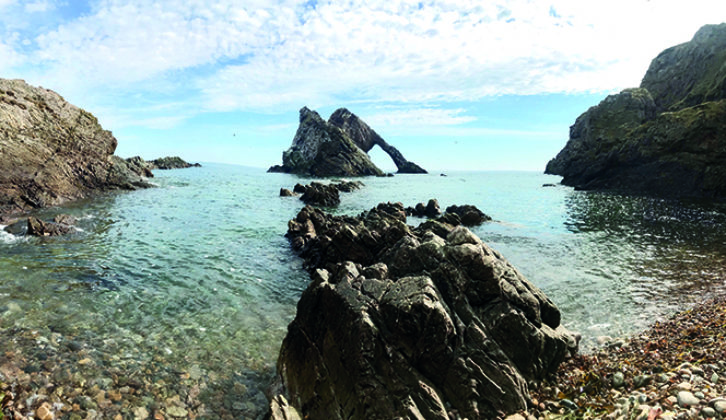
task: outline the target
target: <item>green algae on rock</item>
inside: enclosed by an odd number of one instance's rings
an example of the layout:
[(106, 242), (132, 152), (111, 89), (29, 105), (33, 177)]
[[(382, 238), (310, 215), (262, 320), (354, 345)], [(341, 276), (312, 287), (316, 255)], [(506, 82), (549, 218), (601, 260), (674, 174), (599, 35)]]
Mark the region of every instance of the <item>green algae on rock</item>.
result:
[(560, 153), (547, 164), (545, 173), (563, 176), (562, 184), (584, 189), (612, 190), (631, 193), (675, 197), (690, 197), (722, 200), (726, 199), (726, 112), (726, 24), (703, 26), (691, 41), (665, 50), (651, 64), (639, 88), (625, 90), (618, 94), (609, 96), (580, 116), (570, 130), (570, 139)]

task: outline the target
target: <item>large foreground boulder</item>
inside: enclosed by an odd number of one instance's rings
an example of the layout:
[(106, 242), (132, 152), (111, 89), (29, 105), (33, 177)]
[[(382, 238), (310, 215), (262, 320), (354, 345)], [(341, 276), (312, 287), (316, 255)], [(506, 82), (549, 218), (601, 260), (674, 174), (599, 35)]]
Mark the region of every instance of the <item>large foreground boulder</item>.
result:
[(665, 50), (653, 60), (639, 88), (625, 90), (619, 94), (609, 96), (580, 116), (570, 130), (570, 139), (560, 153), (548, 163), (545, 172), (563, 176), (562, 184), (584, 189), (614, 190), (622, 192), (663, 196), (704, 198), (722, 200), (726, 199), (726, 24), (703, 26), (691, 41)]
[(305, 107), (300, 110), (300, 123), (291, 147), (283, 153), (282, 164), (271, 167), (267, 172), (279, 172), (313, 176), (384, 176), (383, 172), (371, 161), (367, 153), (373, 146), (378, 145), (390, 156), (398, 168), (398, 173), (427, 173), (415, 163), (406, 160), (398, 150), (386, 142), (364, 122), (345, 108), (336, 110), (327, 122), (316, 112)]
[(109, 131), (103, 130), (94, 116), (87, 112), (66, 102), (62, 97), (53, 91), (28, 85), (24, 81), (0, 79), (0, 214), (27, 210), (59, 204), (65, 201), (85, 197), (94, 191), (117, 189), (132, 189), (148, 187), (148, 183), (122, 159), (113, 155), (118, 142)]
[(471, 419), (492, 419), (527, 407), (528, 384), (550, 374), (577, 344), (571, 334), (561, 326), (559, 309), (500, 255), (463, 226), (449, 225), (445, 218), (429, 221), (414, 229), (407, 225), (404, 206), (387, 202), (357, 217), (333, 216), (307, 205), (289, 224), (288, 236), (294, 249), (301, 254), (313, 280), (301, 297), (295, 319), (290, 324), (278, 358), (279, 391), (272, 399), (272, 418), (355, 419), (449, 419), (452, 414)]

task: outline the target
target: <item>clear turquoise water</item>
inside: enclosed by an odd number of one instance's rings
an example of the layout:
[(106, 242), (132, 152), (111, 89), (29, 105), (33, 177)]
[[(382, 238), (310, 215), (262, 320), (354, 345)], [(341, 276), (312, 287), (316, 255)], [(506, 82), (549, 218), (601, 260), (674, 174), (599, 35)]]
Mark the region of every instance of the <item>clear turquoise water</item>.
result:
[[(6, 332), (16, 327), (72, 337), (93, 349), (93, 357), (126, 370), (152, 363), (175, 372), (200, 372), (205, 381), (243, 383), (246, 390), (238, 399), (263, 411), (264, 396), (286, 328), (294, 315), (296, 302), (308, 279), (284, 237), (287, 223), (303, 205), (297, 198), (279, 198), (279, 189), (309, 180), (285, 174), (267, 174), (260, 169), (211, 164), (201, 168), (155, 172), (156, 189), (110, 194), (39, 213), (46, 218), (63, 212), (77, 216), (81, 232), (58, 238), (17, 238), (5, 233), (0, 234), (0, 327)], [(343, 195), (337, 213), (357, 214), (383, 201), (399, 201), (409, 206), (436, 197), (443, 208), (452, 204), (474, 204), (496, 220), (472, 230), (497, 249), (559, 305), (565, 325), (583, 334), (586, 348), (600, 335), (620, 336), (645, 327), (654, 320), (722, 288), (726, 254), (726, 210), (720, 206), (576, 191), (565, 187), (541, 187), (545, 183), (559, 182), (559, 178), (536, 173), (482, 172), (367, 178), (363, 190)]]

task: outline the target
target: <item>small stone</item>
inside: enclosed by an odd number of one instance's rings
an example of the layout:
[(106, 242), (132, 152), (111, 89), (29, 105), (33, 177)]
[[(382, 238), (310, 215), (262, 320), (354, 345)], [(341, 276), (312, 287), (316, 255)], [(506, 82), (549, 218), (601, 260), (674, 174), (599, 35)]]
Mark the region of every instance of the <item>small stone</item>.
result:
[(89, 358), (85, 358), (77, 362), (79, 363), (77, 364), (84, 365), (91, 363), (91, 359)]
[(526, 420), (526, 418), (520, 414), (518, 413), (514, 414), (513, 414), (505, 418), (505, 420)]
[(711, 418), (716, 417), (717, 413), (716, 410), (710, 407), (704, 407), (701, 411), (701, 415), (706, 418)]
[(694, 396), (700, 400), (705, 398), (705, 394), (702, 392), (696, 392), (695, 391)]
[(726, 412), (726, 399), (719, 399), (712, 403), (714, 409), (720, 414), (723, 416)]
[(563, 406), (569, 410), (576, 410), (580, 407), (572, 401), (568, 399), (563, 399), (560, 401), (562, 405)]
[(719, 379), (719, 375), (715, 373), (713, 373), (710, 379), (711, 382), (715, 384), (718, 383)]
[(37, 418), (41, 420), (53, 420), (54, 416), (51, 410), (52, 409), (49, 403), (45, 402), (36, 410), (36, 418)]
[(635, 388), (640, 388), (644, 386), (647, 386), (651, 381), (651, 377), (647, 375), (637, 375), (633, 380), (633, 384)]
[(692, 389), (692, 384), (691, 384), (688, 382), (682, 382), (676, 386), (676, 389), (680, 391), (691, 391)]
[(704, 376), (704, 371), (702, 368), (698, 367), (693, 367), (691, 370), (693, 374), (701, 376)]
[(199, 380), (202, 376), (202, 371), (199, 366), (199, 365), (194, 364), (189, 370), (189, 374), (191, 379), (197, 381), (195, 380)]
[(612, 337), (608, 336), (598, 336), (596, 339), (598, 345), (602, 346), (609, 342), (613, 340)]
[(134, 419), (137, 420), (145, 420), (149, 417), (149, 413), (147, 409), (144, 407), (137, 407), (133, 409)]
[(686, 408), (694, 406), (699, 404), (700, 400), (689, 391), (679, 391), (677, 395), (677, 402), (681, 407)]
[(187, 410), (181, 407), (175, 406), (170, 406), (172, 407), (167, 407), (166, 413), (171, 416), (173, 417), (182, 418), (187, 417), (188, 413)]
[(618, 388), (624, 385), (625, 380), (624, 375), (622, 372), (616, 372), (613, 376), (612, 381), (612, 385), (614, 388)]

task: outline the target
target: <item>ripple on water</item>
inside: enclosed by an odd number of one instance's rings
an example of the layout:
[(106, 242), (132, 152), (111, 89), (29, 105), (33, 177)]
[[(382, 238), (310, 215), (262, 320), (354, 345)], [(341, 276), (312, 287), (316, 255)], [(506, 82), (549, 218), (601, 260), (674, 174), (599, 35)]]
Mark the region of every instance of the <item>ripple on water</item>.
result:
[[(82, 231), (67, 237), (19, 239), (0, 233), (0, 326), (0, 341), (12, 344), (9, 325), (30, 336), (33, 330), (45, 338), (75, 343), (92, 362), (83, 367), (90, 378), (112, 369), (122, 376), (137, 375), (164, 388), (179, 382), (180, 375), (193, 372), (196, 383), (209, 391), (200, 394), (210, 408), (238, 407), (233, 416), (259, 417), (264, 410), (264, 392), (273, 371), (279, 347), (308, 278), (283, 236), (288, 222), (302, 206), (299, 200), (279, 198), (279, 188), (309, 181), (286, 175), (219, 164), (187, 171), (157, 171), (157, 188), (129, 193), (108, 194), (61, 208), (44, 210), (39, 216), (50, 216), (62, 212), (75, 216)], [(474, 228), (475, 233), (500, 252), (560, 306), (566, 326), (584, 333), (586, 348), (600, 335), (619, 336), (633, 331), (700, 296), (714, 284), (722, 285), (726, 238), (724, 212), (714, 206), (574, 191), (568, 188), (541, 188), (541, 184), (557, 180), (545, 175), (525, 173), (451, 173), (447, 176), (402, 176), (365, 179), (366, 187), (352, 194), (343, 194), (338, 214), (357, 214), (385, 201), (400, 201), (408, 206), (437, 197), (442, 208), (454, 204), (474, 204), (498, 221)]]

